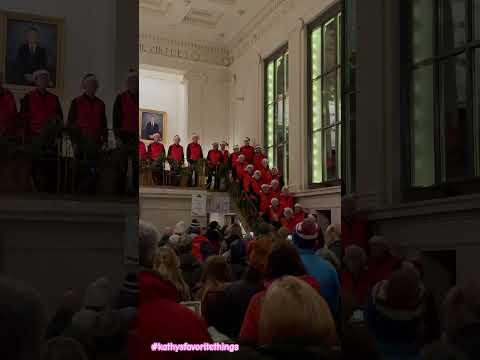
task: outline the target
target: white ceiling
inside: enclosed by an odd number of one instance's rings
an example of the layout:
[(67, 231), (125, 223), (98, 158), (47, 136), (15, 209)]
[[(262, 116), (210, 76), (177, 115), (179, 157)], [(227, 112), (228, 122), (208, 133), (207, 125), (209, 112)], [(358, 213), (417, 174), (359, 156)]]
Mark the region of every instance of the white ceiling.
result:
[(140, 26), (141, 32), (155, 34), (170, 39), (200, 41), (214, 45), (228, 46), (236, 34), (249, 24), (272, 0), (140, 0)]

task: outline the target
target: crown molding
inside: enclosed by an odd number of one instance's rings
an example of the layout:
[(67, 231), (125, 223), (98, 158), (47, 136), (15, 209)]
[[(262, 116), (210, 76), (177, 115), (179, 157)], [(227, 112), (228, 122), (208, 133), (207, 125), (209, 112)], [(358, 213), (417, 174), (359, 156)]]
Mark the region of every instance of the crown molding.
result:
[(171, 39), (161, 37), (151, 33), (141, 33), (139, 47), (140, 57), (146, 54), (157, 56), (162, 56), (210, 64), (224, 67), (228, 67), (233, 61), (230, 50), (225, 47), (199, 42)]

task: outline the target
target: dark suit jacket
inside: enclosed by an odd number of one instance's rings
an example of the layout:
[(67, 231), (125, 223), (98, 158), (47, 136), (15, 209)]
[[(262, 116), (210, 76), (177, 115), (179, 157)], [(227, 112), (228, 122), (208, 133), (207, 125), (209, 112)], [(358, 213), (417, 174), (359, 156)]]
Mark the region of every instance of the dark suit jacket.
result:
[(27, 74), (33, 74), (34, 71), (42, 69), (46, 69), (47, 63), (47, 58), (46, 49), (38, 46), (33, 54), (30, 50), (28, 44), (23, 44), (18, 50), (16, 61), (17, 73), (17, 80), (19, 84), (26, 85), (33, 85), (25, 80), (24, 75)]
[(143, 138), (146, 139), (150, 139), (150, 136), (156, 133), (160, 133), (159, 125), (156, 123), (152, 126), (153, 125), (149, 122), (146, 126), (144, 131)]

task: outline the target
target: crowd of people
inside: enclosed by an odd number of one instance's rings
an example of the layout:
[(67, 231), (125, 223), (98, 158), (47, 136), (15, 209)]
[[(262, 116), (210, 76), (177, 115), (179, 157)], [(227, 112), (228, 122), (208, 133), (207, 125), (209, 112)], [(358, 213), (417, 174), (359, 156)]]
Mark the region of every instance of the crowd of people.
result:
[[(43, 153), (34, 156), (32, 169), (34, 181), (39, 185), (42, 175), (48, 177), (49, 190), (55, 189), (56, 175), (51, 166), (56, 167), (56, 162), (48, 162), (42, 161), (46, 153), (59, 155), (58, 144), (59, 139), (63, 134), (67, 135), (72, 145), (74, 157), (89, 160), (85, 169), (79, 169), (87, 177), (91, 177), (96, 167), (91, 162), (97, 160), (102, 149), (106, 149), (110, 132), (117, 141), (118, 148), (128, 144), (135, 150), (138, 137), (138, 72), (133, 70), (129, 72), (126, 84), (128, 88), (116, 97), (113, 108), (112, 121), (112, 128), (107, 127), (107, 118), (104, 101), (96, 96), (100, 85), (96, 76), (90, 73), (85, 75), (81, 82), (82, 94), (72, 100), (66, 120), (59, 97), (49, 90), (51, 83), (48, 70), (41, 69), (34, 72), (33, 79), (35, 85), (34, 89), (27, 93), (21, 100), (19, 110), (12, 93), (3, 86), (4, 75), (0, 72), (0, 139), (8, 139), (16, 142), (37, 145)], [(126, 173), (126, 158), (122, 165)], [(136, 157), (133, 149), (132, 159)]]
[[(203, 227), (195, 218), (189, 225), (182, 221), (159, 232), (151, 223), (139, 222), (139, 268), (127, 275), (122, 285), (116, 289), (107, 278), (100, 278), (87, 287), (83, 299), (70, 292), (66, 294), (54, 316), (47, 322), (41, 298), (29, 287), (4, 278), (0, 279), (0, 335), (2, 344), (0, 359), (56, 360), (97, 359), (296, 359), (428, 360), (453, 359), (471, 360), (479, 358), (480, 288), (477, 281), (456, 286), (449, 291), (438, 314), (432, 294), (423, 280), (423, 271), (420, 259), (393, 257), (386, 238), (363, 231), (358, 216), (346, 213), (350, 220), (345, 226), (331, 224), (324, 228), (311, 213), (296, 225), (290, 238), (287, 230), (265, 223), (254, 233), (245, 233), (239, 223), (221, 227), (215, 221)], [(238, 352), (155, 352), (151, 350), (151, 343), (200, 344), (218, 342), (239, 344)], [(199, 305), (198, 310), (192, 310), (192, 301)], [(345, 240), (343, 230), (348, 228), (347, 235)]]

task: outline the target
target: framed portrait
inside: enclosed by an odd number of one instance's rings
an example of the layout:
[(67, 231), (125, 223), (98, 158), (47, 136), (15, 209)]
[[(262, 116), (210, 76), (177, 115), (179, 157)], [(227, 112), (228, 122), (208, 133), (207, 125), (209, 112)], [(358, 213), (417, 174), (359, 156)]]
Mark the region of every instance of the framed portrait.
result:
[(139, 137), (142, 141), (148, 145), (149, 143), (153, 142), (153, 135), (159, 132), (162, 142), (166, 133), (167, 117), (167, 113), (159, 111), (144, 109), (139, 109)]
[(50, 90), (60, 96), (63, 91), (63, 60), (64, 23), (63, 19), (18, 13), (6, 12), (0, 12), (0, 65), (5, 77), (5, 86), (17, 93), (26, 93), (34, 87), (33, 74), (36, 70), (45, 69), (49, 71), (51, 80)]

